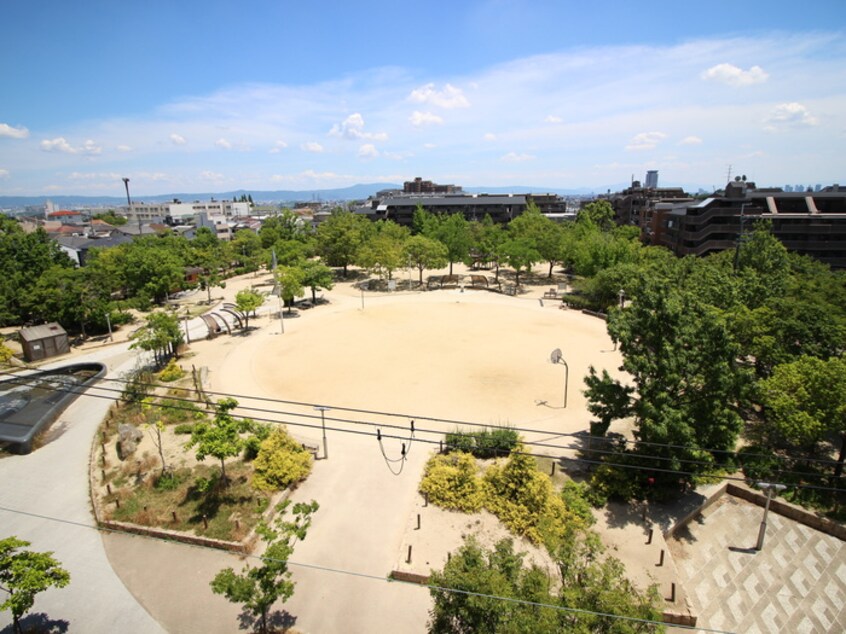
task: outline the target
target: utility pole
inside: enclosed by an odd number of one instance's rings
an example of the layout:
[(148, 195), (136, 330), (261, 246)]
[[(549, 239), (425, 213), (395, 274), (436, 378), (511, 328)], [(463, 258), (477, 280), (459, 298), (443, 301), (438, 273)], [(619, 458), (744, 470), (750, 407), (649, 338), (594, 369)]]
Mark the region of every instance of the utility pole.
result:
[(757, 487), (765, 492), (766, 496), (766, 502), (762, 521), (759, 528), (759, 532), (755, 550), (759, 551), (762, 550), (767, 527), (767, 519), (770, 503), (773, 497), (786, 488), (784, 484), (778, 484), (763, 482), (758, 482)]

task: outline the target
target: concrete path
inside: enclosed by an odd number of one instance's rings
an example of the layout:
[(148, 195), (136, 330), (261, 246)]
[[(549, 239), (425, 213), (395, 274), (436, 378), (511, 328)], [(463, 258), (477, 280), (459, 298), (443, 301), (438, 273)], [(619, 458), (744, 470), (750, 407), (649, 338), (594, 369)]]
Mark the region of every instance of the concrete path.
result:
[[(37, 596), (28, 624), (41, 624), (44, 632), (51, 623), (59, 631), (98, 633), (128, 632), (157, 634), (165, 630), (139, 605), (114, 572), (106, 556), (90, 510), (88, 478), (89, 456), (93, 436), (112, 401), (88, 396), (81, 396), (66, 409), (49, 433), (52, 440), (29, 455), (13, 455), (0, 459), (0, 537), (14, 536), (32, 543), (31, 548), (40, 551), (52, 551), (71, 576), (71, 583), (63, 589), (51, 589)], [(136, 356), (125, 344), (107, 347), (84, 358), (93, 361), (102, 360), (110, 364), (110, 375), (131, 367)], [(0, 629), (4, 634), (11, 631), (11, 613), (0, 611)], [(83, 359), (77, 356), (52, 365), (63, 365)], [(61, 518), (63, 524), (45, 518)]]
[(768, 517), (768, 531), (762, 552), (753, 550), (762, 516), (762, 508), (726, 494), (704, 513), (701, 520), (692, 522), (671, 541), (676, 563), (699, 617), (697, 626), (751, 634), (781, 632), (810, 634), (846, 631), (846, 542), (796, 523), (771, 512)]

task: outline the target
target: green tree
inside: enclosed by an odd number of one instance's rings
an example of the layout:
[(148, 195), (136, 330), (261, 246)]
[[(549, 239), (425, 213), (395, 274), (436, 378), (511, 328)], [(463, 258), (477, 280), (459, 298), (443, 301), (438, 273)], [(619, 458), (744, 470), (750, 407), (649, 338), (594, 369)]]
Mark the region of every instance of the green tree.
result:
[(101, 220), (112, 226), (123, 226), (128, 222), (127, 218), (116, 214), (114, 210), (109, 210), (106, 212), (94, 214), (93, 218)]
[(436, 215), (425, 235), (430, 238), (440, 241), (447, 249), (447, 256), (449, 263), (449, 274), (453, 275), (453, 263), (462, 261), (467, 258), (471, 245), (471, 237), (468, 223), (463, 214), (458, 213)]
[(236, 294), (235, 302), (238, 310), (244, 314), (246, 322), (245, 325), (245, 330), (249, 330), (249, 321), (250, 313), (254, 313), (265, 301), (265, 295), (252, 289), (243, 289)]
[(348, 271), (348, 266), (354, 262), (359, 250), (373, 230), (369, 220), (361, 216), (348, 211), (337, 210), (318, 226), (317, 231), (318, 252), (330, 266), (338, 266), (343, 267), (343, 273), (346, 278)]
[(275, 273), (275, 278), (278, 291), (285, 305), (290, 308), (293, 304), (295, 297), (300, 296), (304, 291), (304, 281), (305, 277), (303, 269), (297, 266), (280, 266)]
[(404, 244), (408, 237), (408, 230), (391, 221), (379, 221), (375, 226), (375, 234), (368, 238), (360, 248), (356, 257), (356, 263), (371, 273), (377, 275), (381, 278), (392, 279), (393, 272), (404, 264)]
[(278, 427), (260, 442), (258, 452), (253, 464), (254, 469), (253, 484), (256, 489), (273, 492), (281, 490), (305, 480), (311, 471), (313, 463), (312, 455), (302, 445), (289, 435), (284, 427)]
[[(600, 412), (605, 420), (634, 416), (636, 445), (622, 456), (613, 456), (616, 463), (631, 461), (632, 466), (648, 472), (635, 480), (629, 475), (626, 484), (636, 496), (654, 488), (658, 494), (669, 494), (695, 482), (696, 473), (713, 472), (714, 467), (725, 463), (733, 450), (741, 425), (738, 409), (749, 379), (748, 373), (737, 363), (739, 348), (732, 338), (724, 315), (691, 293), (673, 288), (660, 279), (648, 279), (638, 284), (634, 298), (626, 308), (611, 310), (607, 328), (614, 340), (619, 342), (624, 359), (622, 368), (631, 376), (635, 390), (629, 403), (620, 395), (625, 391), (618, 381), (598, 380), (591, 370), (586, 391), (591, 411)], [(647, 478), (652, 478), (655, 487), (646, 487)]]
[(525, 211), (509, 222), (508, 233), (514, 237), (525, 239), (539, 255), (538, 261), (543, 260), (548, 261), (549, 265), (548, 278), (552, 277), (554, 264), (561, 259), (563, 238), (561, 226), (542, 214), (536, 204), (529, 202)]
[(177, 241), (160, 238), (156, 236), (147, 236), (117, 248), (125, 249), (123, 276), (126, 282), (128, 293), (133, 296), (146, 296), (158, 303), (162, 303), (167, 299), (168, 293), (185, 288), (185, 276), (184, 269), (188, 262), (188, 246), (186, 240), (182, 245)]
[(16, 634), (22, 634), (20, 619), (33, 607), (36, 595), (52, 587), (61, 588), (67, 586), (70, 581), (70, 574), (62, 568), (51, 552), (36, 552), (22, 549), (31, 546), (29, 542), (12, 537), (0, 540), (0, 589), (8, 595), (0, 605), (0, 610), (11, 610), (13, 620), (13, 629)]
[(441, 243), (422, 235), (414, 235), (405, 242), (403, 248), (406, 261), (412, 266), (418, 269), (419, 275), (419, 283), (422, 284), (422, 276), (424, 269), (437, 269), (446, 265), (448, 261), (448, 255), (446, 247)]
[(471, 253), (480, 262), (485, 264), (492, 263), (495, 267), (495, 281), (499, 282), (500, 257), (500, 247), (507, 238), (507, 232), (501, 224), (494, 223), (489, 214), (486, 214), (482, 221), (474, 221), (469, 224), (469, 228), (471, 239)]
[(333, 270), (318, 260), (307, 260), (298, 265), (303, 273), (303, 278), (302, 282), (303, 286), (310, 289), (312, 294), (312, 302), (316, 304), (316, 293), (318, 289), (322, 289), (331, 290), (334, 282)]
[(825, 360), (808, 356), (803, 356), (792, 362), (776, 366), (772, 376), (761, 382), (760, 389), (765, 417), (749, 429), (748, 434), (758, 445), (769, 450), (797, 452), (808, 458), (813, 458), (830, 455), (830, 441), (835, 437), (839, 443), (839, 456), (834, 472), (835, 484), (841, 476), (846, 455), (846, 359), (836, 357)]
[(171, 354), (178, 355), (178, 346), (184, 342), (183, 333), (177, 315), (166, 311), (156, 311), (147, 316), (145, 325), (138, 329), (133, 336), (134, 341), (130, 347), (134, 349), (140, 349), (153, 352), (156, 363), (160, 364)]
[(217, 402), (215, 415), (212, 421), (202, 421), (195, 423), (192, 428), (191, 437), (185, 448), (197, 447), (195, 453), (197, 460), (202, 461), (209, 455), (220, 460), (221, 472), (221, 485), (225, 487), (228, 483), (225, 468), (225, 459), (238, 455), (245, 446), (246, 439), (242, 436), (253, 428), (253, 422), (249, 419), (237, 418), (230, 413), (238, 406), (238, 402), (231, 398), (223, 398)]
[(521, 271), (529, 272), (534, 264), (540, 261), (542, 257), (530, 239), (523, 237), (513, 237), (508, 239), (500, 245), (499, 250), (500, 257), (515, 271), (515, 285), (519, 286)]
[(607, 231), (611, 229), (615, 226), (615, 213), (609, 201), (605, 200), (596, 200), (587, 204), (578, 211), (576, 223), (591, 223), (602, 231)]
[(261, 258), (262, 248), (261, 238), (253, 231), (249, 229), (239, 229), (234, 235), (231, 241), (232, 254), (239, 266), (249, 271), (254, 271), (258, 270)]
[(262, 524), (257, 530), (266, 545), (260, 566), (246, 565), (240, 574), (234, 572), (233, 568), (227, 568), (219, 572), (210, 584), (213, 592), (224, 596), (231, 602), (243, 605), (244, 610), (259, 619), (259, 632), (267, 632), (267, 622), (268, 612), (276, 601), (280, 599), (284, 602), (293, 595), (295, 584), (290, 579), (291, 574), (288, 568), (288, 560), (293, 552), (296, 542), (305, 540), (312, 516), (320, 508), (316, 502), (293, 504), (294, 521), (284, 521), (284, 516), (290, 504), (288, 499), (277, 507), (278, 514), (272, 528)]

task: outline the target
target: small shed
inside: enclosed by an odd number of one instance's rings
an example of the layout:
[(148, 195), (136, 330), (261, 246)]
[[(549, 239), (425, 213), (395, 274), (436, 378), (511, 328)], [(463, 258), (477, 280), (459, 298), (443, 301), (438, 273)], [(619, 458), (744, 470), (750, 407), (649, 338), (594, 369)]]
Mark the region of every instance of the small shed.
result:
[(70, 351), (67, 333), (57, 322), (21, 329), (19, 334), (25, 360), (31, 362), (67, 353)]

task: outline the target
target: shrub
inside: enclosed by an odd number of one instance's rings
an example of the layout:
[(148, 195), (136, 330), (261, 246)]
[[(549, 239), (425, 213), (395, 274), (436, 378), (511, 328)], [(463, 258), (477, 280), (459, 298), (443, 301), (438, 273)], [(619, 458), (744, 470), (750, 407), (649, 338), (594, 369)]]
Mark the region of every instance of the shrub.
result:
[(172, 358), (167, 365), (158, 375), (160, 380), (166, 382), (172, 382), (180, 379), (185, 375), (185, 371), (176, 363), (175, 359)]
[(420, 488), (421, 492), (428, 494), (430, 502), (445, 508), (471, 512), (479, 510), (482, 506), (483, 498), (481, 481), (476, 472), (476, 466), (474, 458), (469, 453), (455, 452), (444, 455), (435, 455), (427, 462)]
[(190, 434), (192, 433), (194, 428), (194, 424), (188, 423), (184, 423), (175, 426), (173, 430), (174, 433), (179, 435)]
[(253, 486), (260, 490), (269, 491), (280, 490), (305, 479), (311, 471), (313, 460), (311, 454), (292, 438), (284, 428), (277, 428), (266, 439), (261, 442), (254, 464)]
[(446, 435), (446, 442), (447, 450), (469, 453), (480, 459), (486, 459), (507, 456), (519, 442), (519, 436), (515, 429), (504, 428), (496, 428), (477, 431), (464, 431), (458, 429)]
[(191, 421), (195, 421), (204, 419), (206, 415), (204, 411), (191, 402), (183, 400), (171, 399), (162, 399), (157, 403), (161, 410), (161, 417), (165, 424), (184, 423)]
[(261, 443), (270, 436), (272, 430), (269, 424), (256, 424), (252, 433), (246, 440), (244, 451), (244, 461), (252, 461), (257, 457), (260, 449)]

